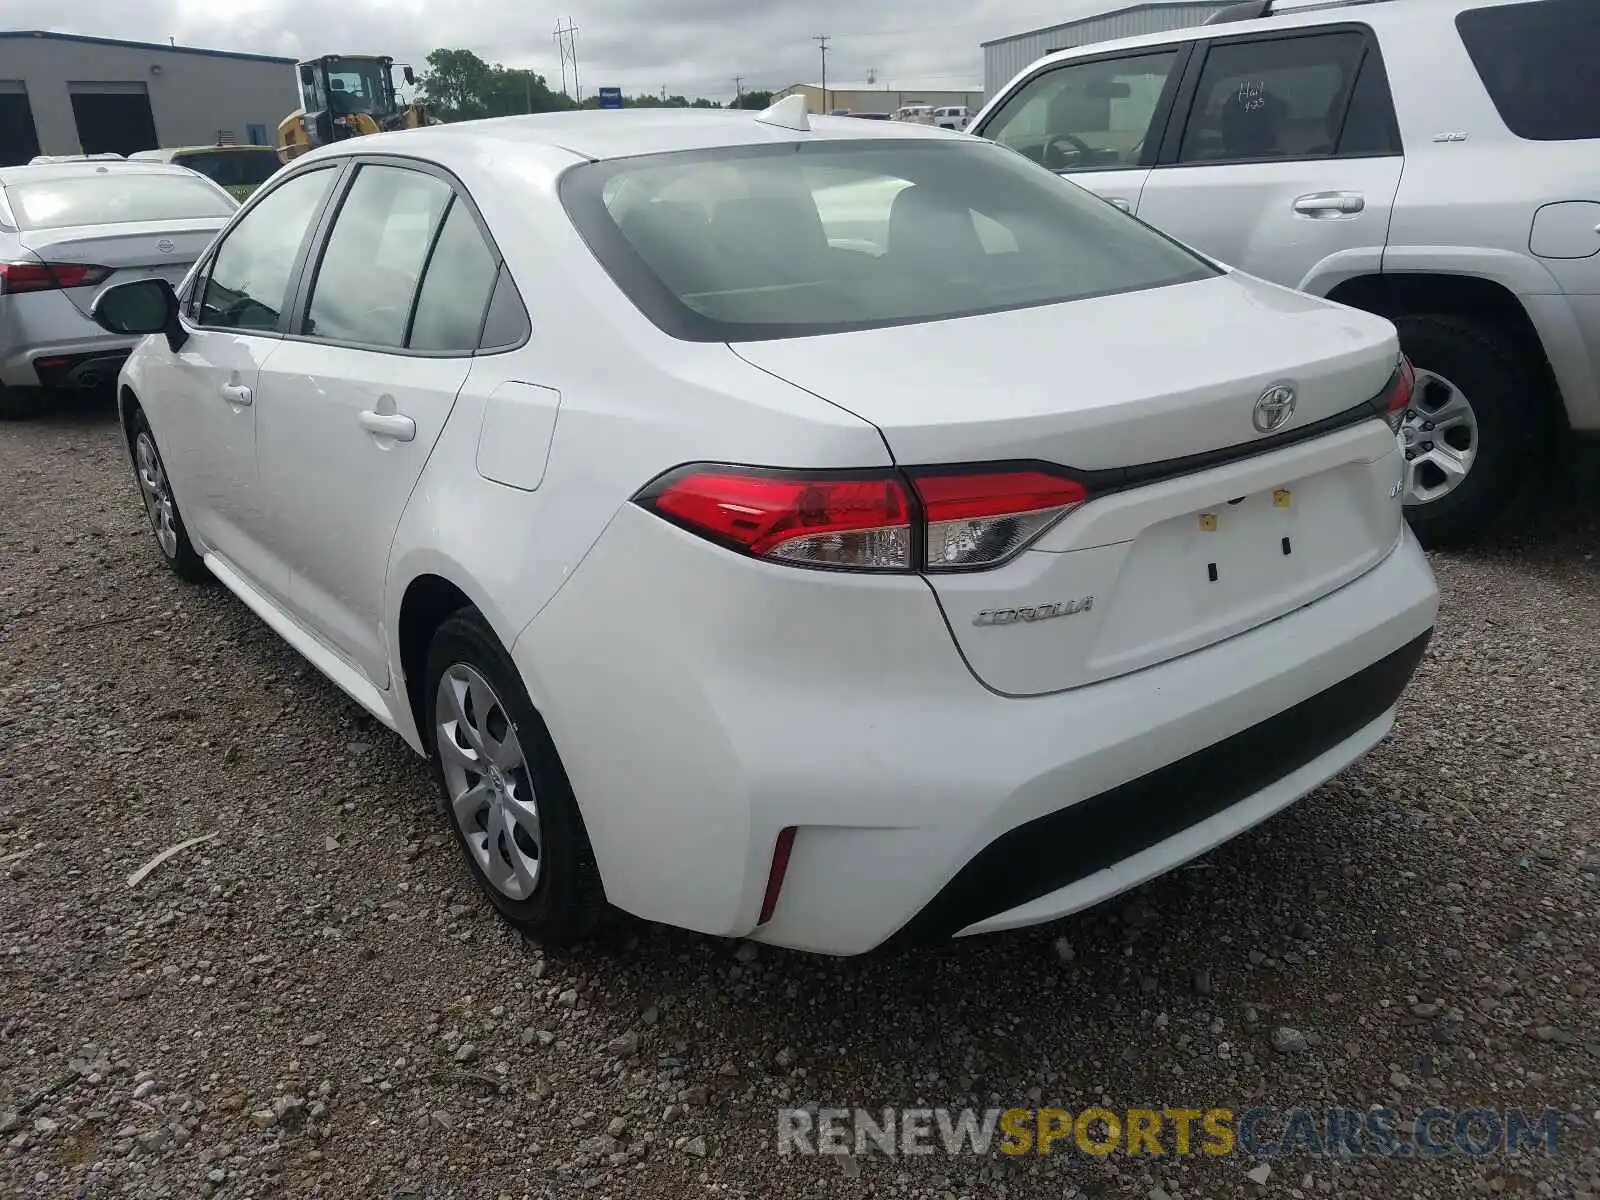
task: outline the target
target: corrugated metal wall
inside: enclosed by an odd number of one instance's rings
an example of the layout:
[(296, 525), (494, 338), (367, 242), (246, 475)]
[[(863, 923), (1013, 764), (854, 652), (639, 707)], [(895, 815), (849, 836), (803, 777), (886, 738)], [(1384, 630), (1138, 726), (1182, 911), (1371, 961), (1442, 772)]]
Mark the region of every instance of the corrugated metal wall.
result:
[(1019, 72), (1049, 52), (1090, 43), (1198, 25), (1215, 12), (1229, 5), (1220, 2), (1155, 4), (1022, 34), (984, 46), (986, 95), (993, 97)]

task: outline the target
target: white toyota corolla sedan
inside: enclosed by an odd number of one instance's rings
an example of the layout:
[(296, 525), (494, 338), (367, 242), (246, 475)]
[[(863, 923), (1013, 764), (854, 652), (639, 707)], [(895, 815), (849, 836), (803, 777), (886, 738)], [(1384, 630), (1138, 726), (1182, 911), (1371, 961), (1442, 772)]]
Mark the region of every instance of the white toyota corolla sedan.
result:
[(96, 310), (110, 330), (148, 334), (120, 375), (120, 417), (160, 551), (183, 578), (214, 575), (340, 687), (436, 765), (444, 806), (472, 872), (501, 913), (542, 937), (581, 936), (611, 908), (691, 929), (838, 954), (1034, 924), (1086, 907), (1174, 867), (1270, 816), (1357, 759), (1384, 738), (1436, 620), (1436, 584), (1402, 517), (1398, 423), (1411, 376), (1388, 321), (1229, 272), (1007, 149), (929, 127), (807, 116), (797, 100), (762, 113), (641, 110), (513, 118), (365, 137), (303, 156), (252, 197), (176, 291), (159, 279), (108, 290)]

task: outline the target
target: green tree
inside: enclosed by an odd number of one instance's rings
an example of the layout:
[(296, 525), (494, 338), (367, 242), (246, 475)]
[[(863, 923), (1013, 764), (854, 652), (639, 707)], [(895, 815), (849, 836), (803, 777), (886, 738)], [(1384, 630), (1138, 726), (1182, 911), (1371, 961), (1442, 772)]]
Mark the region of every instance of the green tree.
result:
[(772, 92), (769, 90), (745, 91), (740, 98), (736, 101), (733, 107), (752, 110), (763, 110), (772, 104)]
[(490, 66), (470, 50), (439, 48), (429, 53), (426, 59), (426, 68), (419, 82), (419, 90), (435, 115), (442, 121), (457, 121), (477, 118), (486, 115), (485, 95), (489, 88), (491, 72)]

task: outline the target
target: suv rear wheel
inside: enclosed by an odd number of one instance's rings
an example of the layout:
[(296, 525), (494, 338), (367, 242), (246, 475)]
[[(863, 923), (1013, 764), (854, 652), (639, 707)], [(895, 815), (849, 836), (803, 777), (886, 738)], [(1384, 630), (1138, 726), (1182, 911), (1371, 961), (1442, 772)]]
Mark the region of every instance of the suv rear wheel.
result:
[(1546, 448), (1547, 406), (1541, 401), (1539, 376), (1512, 341), (1491, 326), (1469, 319), (1437, 313), (1396, 317), (1401, 344), (1417, 371), (1415, 392), (1400, 431), (1407, 460), (1405, 472), (1405, 513), (1422, 544), (1437, 547), (1465, 544), (1481, 536), (1520, 493)]

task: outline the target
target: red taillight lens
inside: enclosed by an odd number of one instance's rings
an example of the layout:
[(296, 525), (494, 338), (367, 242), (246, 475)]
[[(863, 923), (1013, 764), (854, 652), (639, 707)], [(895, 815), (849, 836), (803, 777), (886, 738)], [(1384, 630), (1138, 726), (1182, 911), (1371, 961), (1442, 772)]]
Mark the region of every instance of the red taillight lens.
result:
[(96, 284), (109, 277), (112, 272), (110, 268), (94, 265), (33, 262), (0, 262), (0, 293), (14, 294), (55, 290)]
[(1386, 391), (1384, 398), (1385, 417), (1391, 428), (1398, 433), (1413, 396), (1415, 379), (1413, 366), (1406, 357), (1402, 355), (1397, 370)]
[(1087, 498), (1087, 491), (1080, 482), (1034, 471), (1017, 471), (974, 474), (924, 475), (913, 480), (926, 518), (925, 563), (929, 571), (973, 569), (995, 565), (1010, 558)]
[(720, 540), (751, 555), (803, 565), (860, 570), (906, 570), (912, 568), (911, 507), (903, 482), (891, 475), (840, 476), (817, 473), (790, 474), (732, 468), (695, 468), (676, 473), (653, 488), (643, 500), (648, 507), (697, 533)]
[(789, 472), (775, 469), (695, 465), (669, 472), (635, 497), (639, 504), (692, 532), (762, 559), (828, 569), (886, 571), (958, 571), (992, 567), (1008, 560), (1089, 497), (1082, 483), (1034, 469), (920, 472), (908, 483), (897, 472)]

